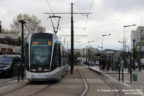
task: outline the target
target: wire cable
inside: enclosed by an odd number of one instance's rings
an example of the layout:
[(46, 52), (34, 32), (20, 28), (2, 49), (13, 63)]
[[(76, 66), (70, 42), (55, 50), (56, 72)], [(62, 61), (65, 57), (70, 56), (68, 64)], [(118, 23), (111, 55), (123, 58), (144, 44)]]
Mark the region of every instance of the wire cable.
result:
[[(89, 16), (89, 14), (84, 15), (86, 14), (84, 14), (80, 14), (87, 17), (86, 18), (84, 25), (85, 24), (83, 28), (83, 30), (86, 30), (87, 28), (87, 24)], [(89, 8), (88, 7), (88, 12), (90, 12), (93, 6), (94, 2), (94, 0), (92, 0), (92, 1)]]
[(52, 8), (49, 1), (50, 0), (46, 0), (48, 5), (51, 12), (52, 14), (53, 12)]
[[(56, 20), (51, 18), (52, 28), (53, 26), (54, 30), (55, 32), (55, 27), (54, 27), (56, 23)], [(50, 3), (49, 0), (46, 0), (50, 10), (50, 13), (53, 13), (53, 11)], [(51, 15), (49, 14), (48, 14), (50, 18)], [(53, 14), (54, 17), (56, 15), (54, 14)], [(59, 20), (58, 21), (59, 23)], [(59, 26), (59, 25), (58, 24), (58, 26)], [(58, 32), (58, 29), (57, 30)]]
[[(90, 12), (94, 3), (94, 0), (92, 0), (92, 2), (88, 10)], [(85, 23), (86, 24), (88, 20), (88, 16), (89, 16), (87, 13), (87, 17)], [(87, 26), (88, 25), (85, 25), (84, 30), (86, 30)]]
[(89, 12), (90, 11), (93, 5), (94, 1), (95, 0), (93, 0), (89, 8)]

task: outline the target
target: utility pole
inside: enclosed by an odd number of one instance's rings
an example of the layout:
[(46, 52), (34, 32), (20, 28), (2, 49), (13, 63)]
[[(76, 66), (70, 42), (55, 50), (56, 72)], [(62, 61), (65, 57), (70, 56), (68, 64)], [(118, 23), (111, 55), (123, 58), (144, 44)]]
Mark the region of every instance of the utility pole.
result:
[(74, 28), (73, 21), (73, 3), (71, 3), (71, 74), (73, 74), (74, 60), (74, 41), (73, 43), (74, 39), (74, 35), (73, 37), (74, 33), (74, 29), (72, 28)]
[[(143, 55), (142, 53), (142, 49), (143, 39), (142, 41), (143, 33), (143, 29), (141, 29), (140, 34), (141, 38), (140, 36), (140, 42), (139, 55), (139, 60), (142, 60), (141, 59)], [(139, 61), (139, 70), (141, 70), (141, 62)]]
[[(136, 52), (135, 45), (135, 38), (133, 41), (133, 63), (135, 63)], [(130, 81), (132, 84), (132, 64), (130, 62)]]
[(74, 17), (73, 19), (73, 14), (92, 14), (90, 13), (74, 13), (73, 10), (73, 3), (71, 3), (71, 12), (69, 13), (43, 13), (46, 14), (71, 14), (71, 65), (70, 63), (71, 67), (71, 76), (73, 74), (74, 64), (74, 25), (73, 21)]
[(102, 37), (102, 54), (103, 52), (103, 48), (104, 50), (103, 45), (103, 37), (106, 36), (110, 36), (112, 34), (103, 34)]
[(124, 71), (126, 58), (126, 38), (125, 29), (126, 27), (137, 26), (134, 24), (130, 25), (124, 25), (123, 28), (124, 28), (123, 31), (123, 53), (124, 57), (123, 60), (122, 73), (122, 82), (124, 82)]
[(2, 24), (1, 26), (1, 20), (0, 23), (0, 34), (2, 31), (1, 32), (2, 27), (1, 29)]
[[(20, 22), (22, 26), (21, 29), (22, 29), (21, 36), (21, 57), (22, 61), (21, 59), (20, 70), (19, 69), (20, 73), (19, 75), (21, 75), (22, 80), (23, 80), (24, 74), (23, 70), (24, 71), (23, 67), (24, 69), (24, 24), (27, 23), (23, 20), (19, 20), (19, 22)], [(19, 80), (19, 76), (18, 77), (18, 82)]]
[(140, 59), (142, 56), (142, 42), (143, 44), (142, 40), (142, 37), (143, 33), (142, 35), (143, 31), (141, 28), (140, 34), (141, 38), (140, 36), (140, 57), (139, 55)]

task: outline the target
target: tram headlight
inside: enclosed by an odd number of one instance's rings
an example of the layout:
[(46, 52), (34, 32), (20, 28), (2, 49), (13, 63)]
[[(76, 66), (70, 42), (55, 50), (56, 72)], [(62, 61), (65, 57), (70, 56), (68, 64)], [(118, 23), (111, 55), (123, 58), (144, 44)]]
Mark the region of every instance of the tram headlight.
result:
[(36, 69), (31, 69), (31, 72), (36, 72)]
[(44, 72), (49, 72), (49, 69), (44, 69)]

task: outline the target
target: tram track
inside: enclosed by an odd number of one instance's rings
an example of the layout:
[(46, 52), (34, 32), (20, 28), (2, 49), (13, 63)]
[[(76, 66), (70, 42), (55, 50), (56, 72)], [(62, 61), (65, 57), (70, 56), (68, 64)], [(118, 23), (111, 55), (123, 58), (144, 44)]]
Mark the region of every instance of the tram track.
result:
[(104, 77), (100, 74), (97, 74), (97, 73), (93, 71), (83, 67), (79, 67), (75, 72), (75, 76), (71, 75), (69, 75), (62, 80), (63, 81), (57, 82), (25, 82), (20, 82), (18, 86), (16, 83), (15, 87), (6, 88), (1, 90), (3, 92), (0, 92), (0, 96), (59, 96), (61, 93), (61, 96), (122, 96), (124, 95), (120, 95), (119, 92), (114, 91), (108, 92), (101, 91), (101, 89), (108, 90), (118, 90), (117, 88), (121, 89), (116, 85), (116, 83), (112, 81), (111, 80), (111, 79)]
[[(82, 96), (89, 96), (93, 91), (93, 95), (95, 92), (95, 95), (102, 95), (104, 96), (105, 93), (107, 96), (120, 96), (119, 89), (117, 89), (117, 88), (113, 83), (108, 80), (109, 79), (102, 76), (101, 75), (96, 73), (97, 72), (93, 72), (92, 70), (85, 69), (87, 70), (79, 70), (80, 73), (82, 78), (85, 85), (85, 89), (81, 95)], [(104, 90), (100, 92), (98, 92), (96, 91), (99, 90)], [(109, 90), (111, 92), (106, 92), (105, 90)], [(86, 74), (89, 73), (91, 73), (91, 77), (90, 74)], [(111, 95), (108, 95), (109, 94)]]
[(16, 78), (12, 78), (10, 79), (4, 80), (4, 81), (1, 85), (0, 83), (0, 87), (2, 87), (6, 85), (11, 85), (8, 83), (16, 80)]
[(28, 86), (29, 83), (27, 83), (21, 86), (10, 90), (5, 92), (0, 93), (0, 96), (4, 96), (11, 93), (21, 89), (27, 86)]
[(109, 76), (104, 74), (101, 72), (97, 71), (92, 68), (89, 68), (90, 70), (100, 75), (101, 76), (101, 80), (102, 78), (110, 87), (111, 85), (112, 90), (114, 90), (115, 96), (124, 96), (126, 94), (132, 94), (130, 95), (135, 96), (133, 93), (134, 92), (126, 91), (128, 92), (122, 90), (131, 90), (131, 88), (127, 86), (124, 85), (118, 81), (114, 79)]
[(88, 84), (86, 79), (80, 70), (79, 71), (85, 85), (85, 89), (81, 95), (82, 96), (86, 96), (86, 94), (88, 91)]
[(44, 91), (49, 88), (49, 87), (53, 85), (54, 84), (49, 84), (45, 87), (40, 89), (35, 92), (34, 92), (31, 94), (27, 96), (34, 96)]
[(105, 82), (108, 86), (110, 86), (113, 91), (115, 95), (116, 96), (120, 96), (120, 93), (118, 88), (105, 77), (104, 77), (100, 74), (99, 73), (100, 77), (99, 78)]
[(54, 84), (56, 84), (56, 82), (49, 82), (47, 83), (49, 84), (45, 84), (48, 82), (45, 83), (33, 82), (35, 83), (31, 82), (29, 82), (19, 87), (12, 89), (8, 91), (2, 92), (4, 93), (0, 93), (0, 96), (34, 96), (41, 93), (41, 92), (45, 92), (45, 90), (46, 90), (51, 86)]
[(117, 87), (115, 86), (110, 82), (103, 77), (101, 77), (102, 80), (111, 87), (114, 92), (115, 96), (120, 96), (119, 89), (115, 88)]

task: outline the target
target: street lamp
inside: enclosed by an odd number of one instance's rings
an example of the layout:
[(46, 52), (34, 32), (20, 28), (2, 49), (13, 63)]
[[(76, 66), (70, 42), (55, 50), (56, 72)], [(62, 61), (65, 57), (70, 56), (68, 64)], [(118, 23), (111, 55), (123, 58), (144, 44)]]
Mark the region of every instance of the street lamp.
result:
[(131, 25), (124, 25), (124, 27), (128, 27), (135, 26), (137, 25), (135, 24)]
[[(87, 48), (86, 52), (85, 50), (86, 56), (86, 62), (88, 62), (88, 50), (90, 46), (91, 46), (93, 45), (89, 45), (89, 43), (96, 42), (94, 41), (88, 41), (88, 42), (88, 46), (86, 46)], [(90, 59), (90, 58), (89, 57), (89, 59)], [(89, 66), (89, 65), (88, 64), (88, 66)]]
[(23, 81), (24, 72), (23, 74), (24, 68), (23, 70), (24, 64), (24, 24), (27, 23), (23, 20), (18, 20), (21, 24), (22, 33), (21, 34), (21, 57), (22, 61), (21, 59), (20, 70), (19, 69), (20, 73), (18, 77), (18, 83), (19, 81), (19, 76), (21, 75)]
[[(123, 63), (122, 66), (120, 61), (119, 68), (119, 82), (120, 80), (120, 76), (121, 66), (122, 68), (122, 82), (124, 79), (124, 72), (123, 68), (124, 64)], [(120, 41), (119, 41), (118, 42), (123, 44), (124, 46), (124, 42)], [(124, 63), (124, 61), (122, 62)], [(124, 53), (124, 50), (123, 51)]]
[(94, 42), (96, 41), (88, 41), (88, 44)]
[(103, 48), (100, 46), (98, 46), (98, 48)]
[(1, 29), (1, 19), (0, 22), (0, 34), (2, 32)]
[(110, 36), (112, 34), (106, 34), (102, 35), (102, 53), (103, 51), (103, 37), (106, 36)]
[(96, 47), (101, 49), (102, 52), (102, 47), (100, 46)]
[[(132, 82), (132, 78), (131, 67), (132, 69), (131, 60), (131, 55), (130, 50), (128, 46), (126, 46), (128, 49), (130, 58), (129, 56), (129, 59), (130, 63), (129, 61), (130, 65), (129, 66), (130, 70), (130, 82)], [(120, 80), (120, 67), (122, 67), (122, 81), (124, 81), (124, 68), (123, 70), (124, 66), (124, 62), (123, 60), (123, 65), (120, 64), (119, 67), (119, 82)], [(126, 42), (118, 41), (119, 43), (123, 43), (124, 44)]]
[(132, 83), (132, 66), (131, 62), (132, 64), (131, 59), (131, 54), (129, 46), (125, 46), (128, 48), (129, 54), (129, 66), (130, 78), (130, 83)]
[(136, 24), (131, 24), (133, 25), (124, 25), (123, 28), (124, 26), (123, 37), (123, 43), (124, 41), (123, 46), (123, 51), (127, 51), (125, 50), (126, 46), (126, 42), (125, 38), (126, 40), (125, 33), (125, 28), (127, 27), (136, 26)]
[[(122, 81), (124, 81), (124, 62), (126, 58), (126, 53), (125, 55), (126, 49), (126, 43), (125, 30), (126, 27), (136, 26), (136, 24), (131, 24), (133, 25), (124, 25), (123, 28), (124, 28), (123, 35), (123, 43), (122, 41), (123, 45), (123, 52), (124, 56), (123, 61), (122, 74)], [(131, 69), (130, 68), (130, 70), (131, 70)], [(131, 73), (130, 72), (130, 74), (131, 74)]]

